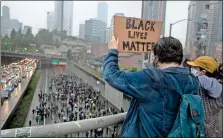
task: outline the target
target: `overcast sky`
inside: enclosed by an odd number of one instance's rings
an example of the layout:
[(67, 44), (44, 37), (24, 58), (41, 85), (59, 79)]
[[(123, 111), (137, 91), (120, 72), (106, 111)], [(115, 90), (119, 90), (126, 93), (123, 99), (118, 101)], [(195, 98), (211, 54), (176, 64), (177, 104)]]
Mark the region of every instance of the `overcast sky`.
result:
[[(39, 28), (46, 28), (47, 24), (47, 11), (54, 11), (54, 1), (2, 1), (0, 6), (7, 5), (10, 9), (10, 13), (11, 19), (17, 19), (25, 25), (30, 25), (33, 29), (33, 33), (37, 33)], [(79, 33), (79, 24), (84, 23), (88, 19), (97, 17), (97, 1), (74, 1), (73, 4), (73, 35), (78, 37)], [(110, 25), (111, 17), (116, 13), (123, 13), (127, 16), (132, 17), (136, 17), (141, 18), (141, 1), (106, 1), (108, 4), (108, 25)], [(188, 9), (189, 1), (167, 1), (166, 17), (165, 30), (165, 35), (168, 36), (169, 34), (169, 24), (179, 20), (187, 18), (188, 14)], [(177, 38), (181, 40), (183, 47), (185, 44), (187, 24), (187, 20), (182, 22), (174, 25), (172, 31), (172, 36)]]

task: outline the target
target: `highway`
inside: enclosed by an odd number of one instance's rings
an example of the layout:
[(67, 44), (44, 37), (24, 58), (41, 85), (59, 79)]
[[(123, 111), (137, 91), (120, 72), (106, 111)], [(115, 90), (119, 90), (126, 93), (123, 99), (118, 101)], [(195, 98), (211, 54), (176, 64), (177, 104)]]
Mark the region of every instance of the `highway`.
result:
[[(38, 123), (36, 120), (36, 112), (33, 116), (33, 114), (32, 110), (37, 108), (36, 107), (40, 105), (38, 94), (40, 90), (44, 91), (42, 92), (48, 94), (52, 92), (57, 92), (56, 90), (56, 86), (53, 82), (52, 86), (53, 84), (52, 90), (49, 89), (49, 85), (50, 87), (52, 77), (58, 76), (66, 74), (74, 73), (74, 71), (67, 66), (42, 66), (41, 72), (41, 76), (35, 92), (35, 94), (31, 104), (30, 109), (27, 115), (25, 122), (24, 127), (28, 127), (29, 126), (29, 122), (31, 119), (31, 126), (34, 126), (52, 124), (57, 123), (64, 122), (62, 118), (59, 118), (58, 113), (59, 111), (63, 109), (61, 101), (56, 99), (57, 100), (51, 101), (47, 100), (47, 104), (46, 107), (50, 107), (51, 103), (53, 103), (58, 106), (58, 111), (54, 112), (52, 112), (52, 115), (44, 117), (45, 118)], [(86, 137), (86, 133), (80, 133), (79, 135), (77, 134), (69, 135), (69, 137)], [(106, 130), (103, 130), (103, 137), (106, 137), (111, 136), (112, 132), (113, 132), (113, 128), (109, 127), (110, 136), (106, 134)], [(79, 110), (80, 106), (83, 108), (84, 108), (84, 104), (77, 103), (78, 105), (77, 109)], [(99, 101), (104, 102), (103, 98), (99, 96)], [(91, 111), (83, 109), (85, 113), (89, 113)], [(79, 113), (79, 111), (77, 115), (77, 120), (80, 120)], [(107, 108), (112, 106), (110, 105), (106, 105)], [(67, 100), (71, 99), (69, 95)], [(68, 115), (65, 114), (67, 118), (68, 118)], [(93, 133), (92, 136), (93, 138)]]
[[(2, 127), (13, 110), (14, 108), (17, 104), (20, 98), (24, 92), (24, 91), (26, 88), (33, 73), (36, 67), (36, 63), (34, 67), (31, 71), (28, 72), (24, 71), (23, 70), (21, 67), (22, 71), (22, 72), (19, 73), (18, 78), (21, 78), (22, 80), (22, 82), (18, 84), (18, 87), (16, 87), (9, 98), (10, 99), (5, 100), (2, 106), (1, 107), (1, 129)], [(23, 73), (26, 72), (26, 78), (23, 78), (21, 77), (21, 73)], [(11, 83), (11, 79), (8, 84), (9, 86)], [(7, 87), (5, 86), (7, 85), (3, 85), (3, 88)]]

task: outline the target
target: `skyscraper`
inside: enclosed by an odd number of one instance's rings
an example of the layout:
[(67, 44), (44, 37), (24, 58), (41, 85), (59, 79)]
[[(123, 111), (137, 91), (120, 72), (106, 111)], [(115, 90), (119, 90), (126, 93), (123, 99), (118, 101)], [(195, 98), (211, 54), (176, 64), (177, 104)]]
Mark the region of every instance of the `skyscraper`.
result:
[(218, 1), (191, 1), (188, 8), (188, 24), (187, 29), (186, 44), (184, 49), (184, 53), (188, 55), (190, 58), (194, 58), (200, 55), (208, 55), (212, 56), (213, 54), (213, 46), (212, 48), (213, 43), (216, 39), (217, 25), (217, 19), (219, 18), (218, 13)]
[(54, 12), (52, 11), (48, 12), (47, 13), (47, 29), (49, 29), (49, 31), (55, 30), (54, 29)]
[(20, 27), (22, 30), (22, 23), (20, 22), (16, 19), (11, 19), (10, 22), (10, 29), (14, 29), (15, 31), (19, 31)]
[(105, 37), (106, 25), (105, 23), (99, 20), (95, 19), (89, 19), (91, 20), (86, 20), (85, 23), (85, 40), (91, 41), (92, 42), (101, 43), (105, 41)]
[[(166, 1), (152, 1), (148, 0), (150, 1), (142, 1), (142, 7), (141, 18), (149, 20), (155, 20), (162, 21), (163, 23), (161, 32), (161, 36), (164, 36), (165, 32), (165, 25), (166, 9)], [(143, 61), (142, 65), (143, 69), (145, 67), (145, 63), (147, 63), (151, 64), (153, 60), (153, 56), (150, 52), (149, 54), (145, 53), (144, 55), (143, 53)]]
[(66, 31), (67, 36), (68, 35), (72, 35), (73, 27), (73, 1), (55, 1), (55, 11), (54, 9), (55, 15), (55, 29), (57, 29), (59, 31)]
[(107, 3), (103, 2), (99, 2), (98, 4), (97, 15), (97, 19), (103, 22), (107, 25), (107, 21), (108, 11), (108, 7)]
[(165, 33), (165, 25), (166, 9), (166, 1), (142, 1), (142, 10), (141, 15), (143, 19), (154, 20), (162, 21), (163, 22), (161, 34), (163, 37)]
[(210, 8), (208, 25), (209, 25), (207, 35), (207, 42), (206, 55), (214, 56), (214, 52), (213, 54), (215, 48), (213, 47), (213, 43), (215, 42), (217, 38), (216, 39), (217, 26), (217, 22), (218, 24), (217, 19), (219, 18), (218, 13), (218, 7), (219, 9), (218, 1), (210, 1)]
[(10, 20), (10, 11), (9, 7), (5, 6), (2, 7), (2, 12), (3, 20)]
[(2, 16), (1, 20), (2, 18), (1, 23), (1, 36), (5, 36), (6, 33), (9, 28), (10, 30), (10, 11), (9, 7), (5, 6), (2, 6)]
[(80, 24), (79, 27), (79, 38), (84, 39), (85, 31), (85, 24)]
[(112, 26), (107, 28), (106, 29), (106, 34), (105, 39), (105, 43), (109, 43), (109, 42), (112, 38), (112, 37), (114, 34), (114, 26)]
[(31, 33), (32, 31), (32, 27), (25, 25), (23, 30), (22, 34), (27, 34), (28, 29), (30, 29)]
[(220, 0), (218, 2), (218, 7), (219, 5), (218, 10), (218, 15), (217, 18), (218, 16), (216, 23), (217, 21), (217, 28), (216, 37), (216, 41), (222, 41), (222, 1)]

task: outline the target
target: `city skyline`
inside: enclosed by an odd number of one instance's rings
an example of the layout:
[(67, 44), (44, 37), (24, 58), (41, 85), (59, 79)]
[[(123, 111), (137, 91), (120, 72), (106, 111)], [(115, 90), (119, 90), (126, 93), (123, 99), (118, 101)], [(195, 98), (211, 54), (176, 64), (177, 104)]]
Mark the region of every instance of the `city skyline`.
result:
[[(36, 34), (39, 28), (46, 28), (47, 12), (54, 10), (54, 1), (30, 1), (22, 2), (14, 1), (13, 3), (9, 1), (3, 1), (1, 6), (5, 5), (10, 7), (10, 14), (11, 18), (15, 18), (22, 22), (26, 25), (32, 26), (34, 35)], [(73, 15), (73, 36), (79, 36), (79, 24), (83, 24), (87, 20), (91, 18), (97, 18), (97, 7), (98, 1), (74, 1), (73, 8), (74, 6)], [(106, 1), (108, 4), (108, 17), (107, 26), (110, 26), (110, 20), (115, 13), (124, 13), (128, 17), (134, 17), (141, 18), (141, 1), (133, 1), (129, 2), (125, 1)], [(167, 1), (166, 17), (165, 30), (165, 36), (169, 36), (169, 24), (182, 19), (187, 18), (189, 1)], [(172, 31), (172, 36), (178, 38), (181, 42), (184, 47), (186, 36), (186, 32), (187, 22), (182, 22), (182, 23), (175, 25)], [(85, 10), (84, 6), (89, 8)], [(177, 13), (180, 9), (181, 13)], [(34, 14), (36, 16), (30, 16)], [(130, 10), (135, 9), (137, 10)]]

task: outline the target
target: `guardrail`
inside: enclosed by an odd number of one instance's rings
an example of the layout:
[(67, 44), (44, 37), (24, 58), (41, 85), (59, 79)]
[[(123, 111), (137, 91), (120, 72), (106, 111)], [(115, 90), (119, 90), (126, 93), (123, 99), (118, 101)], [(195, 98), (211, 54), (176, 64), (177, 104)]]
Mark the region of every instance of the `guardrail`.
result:
[(86, 132), (90, 130), (99, 129), (97, 128), (102, 128), (113, 125), (121, 124), (124, 119), (125, 119), (126, 113), (126, 112), (124, 113), (96, 118), (89, 119), (76, 121), (61, 123), (45, 125), (28, 127), (18, 128), (13, 129), (1, 130), (1, 136), (2, 138), (23, 137), (60, 137), (65, 136), (71, 134), (82, 132)]

